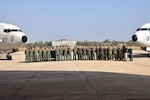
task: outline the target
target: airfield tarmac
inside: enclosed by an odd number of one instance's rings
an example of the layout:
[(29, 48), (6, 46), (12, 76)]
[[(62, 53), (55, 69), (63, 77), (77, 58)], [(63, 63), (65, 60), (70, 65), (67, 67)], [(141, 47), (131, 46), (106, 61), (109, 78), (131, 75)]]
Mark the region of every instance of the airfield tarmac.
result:
[(24, 61), (24, 52), (18, 52), (12, 54), (14, 60), (10, 61), (2, 60), (0, 62), (0, 100), (150, 100), (150, 58), (147, 58), (146, 55), (140, 55), (148, 52), (141, 51), (137, 50), (139, 51), (134, 51), (134, 61), (130, 61), (126, 62), (124, 61), (62, 61), (48, 62), (26, 63)]

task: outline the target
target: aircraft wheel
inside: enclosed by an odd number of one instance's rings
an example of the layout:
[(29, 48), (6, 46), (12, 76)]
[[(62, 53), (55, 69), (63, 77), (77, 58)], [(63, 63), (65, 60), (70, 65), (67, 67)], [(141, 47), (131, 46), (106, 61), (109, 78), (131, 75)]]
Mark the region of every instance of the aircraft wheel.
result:
[(148, 53), (147, 57), (150, 57), (150, 53)]
[(12, 56), (11, 55), (7, 55), (6, 58), (8, 60), (12, 60)]

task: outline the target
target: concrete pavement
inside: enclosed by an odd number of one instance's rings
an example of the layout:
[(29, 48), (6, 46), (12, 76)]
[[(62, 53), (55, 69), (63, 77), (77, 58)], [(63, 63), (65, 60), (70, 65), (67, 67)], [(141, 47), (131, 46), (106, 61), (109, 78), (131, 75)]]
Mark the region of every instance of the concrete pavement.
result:
[(18, 52), (13, 54), (13, 59), (15, 60), (9, 61), (4, 60), (0, 61), (0, 100), (86, 100), (143, 100), (150, 100), (150, 58), (146, 58), (143, 51), (135, 51), (134, 54), (136, 54), (133, 62), (127, 61), (129, 62), (121, 61), (63, 61), (49, 62), (27, 63), (24, 62), (24, 56), (23, 52)]

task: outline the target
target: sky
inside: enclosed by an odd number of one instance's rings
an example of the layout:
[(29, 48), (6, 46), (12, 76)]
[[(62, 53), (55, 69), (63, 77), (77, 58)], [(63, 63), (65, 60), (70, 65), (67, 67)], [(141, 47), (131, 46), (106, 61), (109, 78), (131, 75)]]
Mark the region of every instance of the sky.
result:
[(105, 39), (121, 41), (127, 41), (131, 40), (132, 35), (135, 33), (136, 29), (146, 23), (150, 23), (150, 14), (149, 10), (150, 8), (149, 3), (150, 5), (150, 0), (1, 0), (0, 5), (0, 23), (6, 23), (13, 24), (21, 28), (23, 32), (27, 35), (28, 39), (28, 43), (40, 41), (51, 41), (58, 40), (62, 38), (65, 38), (69, 40), (82, 41), (88, 40), (89, 41), (104, 41)]

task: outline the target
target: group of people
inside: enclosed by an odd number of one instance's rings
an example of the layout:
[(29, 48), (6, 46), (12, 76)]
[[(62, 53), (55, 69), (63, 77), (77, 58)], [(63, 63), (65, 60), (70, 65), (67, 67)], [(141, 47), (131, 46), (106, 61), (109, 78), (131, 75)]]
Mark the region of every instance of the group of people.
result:
[(78, 46), (70, 47), (66, 45), (67, 46), (59, 46), (41, 47), (27, 47), (27, 49), (25, 51), (25, 62), (29, 63), (30, 62), (34, 62), (51, 61), (60, 61), (77, 60), (106, 60), (123, 61), (128, 61), (128, 60), (132, 61), (133, 59), (132, 53), (132, 49), (125, 45), (120, 45), (114, 46), (116, 45), (102, 46)]

